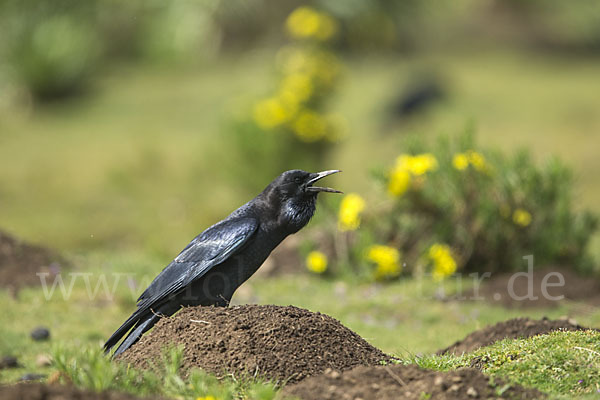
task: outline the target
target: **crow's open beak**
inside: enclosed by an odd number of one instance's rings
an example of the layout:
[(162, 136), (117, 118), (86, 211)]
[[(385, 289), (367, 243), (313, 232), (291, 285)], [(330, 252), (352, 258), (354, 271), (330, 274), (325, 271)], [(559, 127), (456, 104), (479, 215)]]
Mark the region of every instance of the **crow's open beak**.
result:
[(311, 178), (306, 184), (306, 191), (315, 192), (343, 193), (343, 192), (330, 188), (326, 187), (312, 186), (315, 182), (325, 177), (342, 171), (338, 170), (328, 170), (320, 172), (311, 174)]

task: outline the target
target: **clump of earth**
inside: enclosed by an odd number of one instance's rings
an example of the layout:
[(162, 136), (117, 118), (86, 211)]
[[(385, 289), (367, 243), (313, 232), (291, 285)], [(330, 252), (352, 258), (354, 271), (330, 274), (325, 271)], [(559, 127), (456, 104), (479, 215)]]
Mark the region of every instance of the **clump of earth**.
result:
[(41, 281), (38, 273), (48, 274), (48, 276), (53, 276), (59, 273), (62, 267), (66, 266), (66, 261), (56, 252), (41, 246), (30, 244), (4, 232), (0, 231), (0, 288), (6, 288), (12, 291), (17, 291), (22, 287), (39, 285)]
[(552, 320), (545, 318), (537, 320), (522, 317), (500, 322), (482, 329), (472, 332), (463, 339), (456, 342), (447, 348), (439, 350), (436, 354), (451, 354), (458, 355), (471, 352), (481, 347), (490, 345), (497, 341), (509, 338), (513, 339), (530, 337), (549, 333), (556, 330), (570, 331), (590, 329), (578, 325), (575, 321), (566, 319)]
[(413, 399), (417, 400), (426, 399), (485, 399), (489, 398), (528, 399), (536, 399), (544, 396), (541, 392), (514, 384), (506, 386), (500, 379), (491, 379), (475, 369), (467, 368), (446, 372), (435, 371), (423, 369), (415, 365), (385, 365), (387, 366), (359, 367), (345, 372), (329, 371), (324, 374), (308, 378), (301, 382), (285, 387), (281, 394), (281, 398), (288, 396), (294, 396), (303, 400), (310, 400), (318, 397), (323, 400), (346, 399), (380, 400)]
[(138, 343), (116, 358), (142, 368), (147, 368), (159, 360), (166, 344), (183, 345), (183, 372), (195, 367), (212, 372), (218, 376), (231, 375), (236, 376), (260, 376), (281, 383), (293, 383), (321, 373), (328, 369), (343, 371), (359, 366), (372, 366), (391, 361), (392, 358), (373, 346), (335, 319), (326, 315), (291, 306), (257, 305), (247, 305), (232, 307), (194, 307), (184, 308), (173, 316), (162, 318)]
[[(83, 390), (72, 386), (58, 385), (51, 385), (36, 383), (29, 383), (25, 384), (19, 384), (8, 386), (0, 386), (0, 398), (6, 400), (64, 400), (68, 399), (85, 400), (135, 400), (141, 398), (128, 394), (111, 391), (96, 392), (88, 390)], [(159, 398), (154, 397), (152, 398), (143, 398), (147, 400)]]

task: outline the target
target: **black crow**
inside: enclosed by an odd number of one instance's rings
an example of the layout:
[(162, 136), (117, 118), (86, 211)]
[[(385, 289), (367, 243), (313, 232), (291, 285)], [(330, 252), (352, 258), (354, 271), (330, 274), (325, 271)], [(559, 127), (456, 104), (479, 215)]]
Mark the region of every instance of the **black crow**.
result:
[(183, 306), (211, 305), (227, 306), (237, 288), (257, 270), (275, 247), (287, 236), (298, 231), (308, 223), (315, 211), (317, 194), (321, 192), (342, 193), (332, 188), (313, 186), (320, 179), (340, 171), (332, 170), (312, 174), (301, 170), (292, 170), (283, 173), (272, 182), (256, 197), (233, 212), (228, 217), (212, 226), (193, 239), (170, 264), (165, 267), (138, 299), (136, 310), (106, 342), (104, 348), (107, 354), (125, 336), (113, 356), (120, 354), (131, 346), (163, 316), (171, 316)]

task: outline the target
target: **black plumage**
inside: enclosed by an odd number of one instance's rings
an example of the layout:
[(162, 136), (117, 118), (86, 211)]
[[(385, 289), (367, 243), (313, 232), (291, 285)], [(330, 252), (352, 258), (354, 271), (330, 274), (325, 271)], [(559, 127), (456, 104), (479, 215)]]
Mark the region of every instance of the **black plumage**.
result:
[(170, 316), (183, 306), (212, 305), (224, 306), (228, 305), (236, 289), (256, 271), (275, 247), (287, 236), (296, 232), (307, 224), (315, 212), (317, 194), (321, 192), (341, 193), (331, 188), (313, 186), (317, 180), (340, 171), (334, 170), (312, 173), (299, 170), (293, 170), (282, 173), (256, 197), (236, 210), (223, 220), (208, 228), (189, 243), (181, 252), (151, 283), (138, 299), (137, 308), (134, 312), (103, 345), (107, 354), (125, 336), (113, 355), (120, 354), (132, 345), (163, 316)]

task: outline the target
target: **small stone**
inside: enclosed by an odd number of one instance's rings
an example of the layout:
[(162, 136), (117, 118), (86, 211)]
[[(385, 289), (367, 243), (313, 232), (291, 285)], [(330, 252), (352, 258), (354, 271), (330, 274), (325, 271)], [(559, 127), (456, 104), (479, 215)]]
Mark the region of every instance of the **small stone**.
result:
[(462, 377), (460, 376), (456, 376), (452, 377), (452, 382), (457, 383), (463, 382), (462, 381)]
[(42, 374), (31, 373), (27, 373), (19, 378), (19, 381), (29, 381), (38, 380), (42, 379), (46, 377), (46, 375)]
[(460, 385), (456, 384), (452, 384), (454, 385), (451, 385), (449, 389), (448, 390), (448, 391), (453, 392), (458, 392), (460, 388)]
[(10, 356), (4, 356), (0, 361), (0, 369), (15, 368), (19, 367), (18, 361), (16, 357)]
[(472, 398), (476, 398), (478, 397), (478, 393), (473, 387), (469, 387), (466, 392), (467, 395)]
[(336, 371), (332, 371), (329, 375), (331, 378), (335, 379), (339, 379), (341, 375), (340, 372)]
[(50, 337), (50, 332), (47, 328), (43, 327), (36, 327), (30, 334), (31, 338), (36, 341), (41, 341), (48, 340)]
[(371, 388), (374, 390), (378, 390), (380, 389), (380, 385), (376, 383), (372, 383), (374, 384), (371, 384)]
[(36, 359), (36, 366), (41, 367), (46, 367), (51, 365), (52, 363), (51, 357), (49, 355), (43, 354), (39, 354)]

